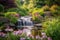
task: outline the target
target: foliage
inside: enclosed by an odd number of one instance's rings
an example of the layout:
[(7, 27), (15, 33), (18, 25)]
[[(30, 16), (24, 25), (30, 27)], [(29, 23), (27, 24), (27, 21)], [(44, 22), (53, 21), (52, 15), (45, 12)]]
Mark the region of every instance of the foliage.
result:
[(46, 4), (49, 6), (51, 6), (55, 4), (59, 5), (60, 3), (59, 4), (60, 0), (45, 0)]
[(2, 26), (3, 25), (3, 21), (1, 20), (0, 22), (0, 26)]
[(21, 6), (25, 3), (24, 2), (23, 0), (15, 0), (15, 3), (18, 5), (16, 6)]
[(7, 36), (6, 34), (7, 37), (0, 37), (0, 40), (19, 40), (20, 37), (18, 36), (16, 36), (11, 33), (7, 33)]
[(40, 23), (42, 22), (40, 18), (35, 18), (34, 23), (37, 23), (35, 24)]
[[(41, 21), (40, 18), (37, 17), (44, 14), (44, 12), (50, 10), (52, 12), (53, 15), (58, 14), (59, 15), (60, 14), (60, 6), (54, 4), (57, 4), (57, 3), (60, 4), (59, 1), (56, 0), (16, 0), (15, 2), (16, 2), (17, 7), (16, 8), (11, 8), (7, 10), (7, 12), (5, 13), (5, 17), (9, 19), (11, 23), (15, 23), (17, 21), (18, 17), (16, 17), (16, 14), (20, 14), (21, 16), (25, 16), (28, 15), (29, 12), (32, 12), (32, 16), (35, 22), (36, 21), (37, 23), (40, 23)], [(42, 30), (45, 31), (48, 36), (52, 37), (53, 40), (59, 40), (60, 39), (59, 36), (60, 36), (60, 22), (59, 19), (56, 18), (51, 18), (51, 19), (50, 18), (49, 19), (48, 18), (45, 20), (45, 22), (42, 23), (44, 28), (46, 28)], [(8, 40), (18, 40), (19, 38), (18, 36), (15, 36), (11, 34), (8, 36)], [(3, 7), (3, 5), (0, 5), (0, 12), (4, 12), (5, 10), (4, 9), (5, 7)], [(35, 13), (40, 13), (36, 16)], [(4, 5), (6, 5), (6, 3), (5, 3), (3, 1)], [(0, 22), (1, 24), (3, 24), (2, 22)], [(2, 29), (2, 27), (0, 27), (0, 29)], [(11, 5), (9, 5), (10, 7)], [(3, 39), (4, 40), (5, 38)], [(9, 38), (9, 37), (11, 37)], [(12, 38), (10, 39), (10, 38)], [(9, 3), (9, 2), (8, 2)], [(17, 38), (18, 38), (18, 39)], [(1, 40), (2, 40), (2, 39)]]
[(12, 8), (7, 11), (9, 12), (15, 12), (21, 15), (22, 16), (28, 15), (28, 10), (27, 9), (19, 8)]
[[(42, 8), (35, 8), (32, 10), (32, 14), (33, 20), (34, 20), (37, 14), (35, 13), (40, 13), (37, 15), (43, 15), (44, 13), (44, 9)], [(35, 14), (36, 14), (36, 15), (35, 16)]]
[(16, 17), (16, 14), (18, 13), (14, 12), (7, 12), (6, 14), (5, 12), (5, 17), (9, 19), (11, 22), (11, 23), (15, 23), (16, 22), (18, 17)]
[(29, 9), (29, 8), (33, 7), (34, 3), (33, 4), (33, 0), (16, 0), (16, 3), (18, 7), (25, 8)]
[(35, 7), (40, 8), (44, 6), (46, 4), (45, 0), (36, 0), (36, 4)]
[(13, 35), (13, 34), (8, 32), (6, 36), (8, 37), (0, 37), (0, 40), (20, 40), (20, 38), (25, 38), (25, 40), (34, 40), (31, 38), (29, 38), (25, 36), (23, 37), (20, 35)]
[(55, 16), (60, 14), (59, 10), (60, 12), (60, 6), (56, 5), (52, 5), (54, 6), (51, 6), (50, 11), (51, 9), (52, 14)]
[(48, 36), (52, 37), (52, 40), (59, 40), (60, 38), (59, 39), (60, 33), (60, 22), (58, 18), (55, 19), (55, 18), (47, 20), (43, 23), (43, 27), (45, 27), (45, 30), (44, 30)]
[(58, 6), (56, 5), (52, 5), (50, 9), (51, 11), (55, 12), (55, 11)]
[[(46, 5), (41, 8), (35, 8), (30, 12), (32, 12), (32, 16), (34, 20), (35, 18), (35, 14), (34, 16), (35, 13), (39, 13), (39, 15), (44, 15), (45, 10), (46, 11), (49, 11), (49, 9), (50, 11), (49, 6)], [(36, 15), (37, 15), (38, 14), (36, 14)]]
[(3, 5), (0, 4), (0, 12), (4, 12), (4, 8)]
[(49, 7), (50, 8), (48, 5), (44, 5), (46, 6), (43, 6), (44, 11), (50, 11)]
[(56, 9), (58, 16), (60, 13), (60, 7), (59, 5)]
[(18, 36), (11, 34), (13, 33), (8, 33), (7, 37), (8, 35), (8, 38), (6, 39), (11, 40), (19, 40), (21, 38), (17, 35)]
[(36, 0), (36, 5), (35, 6), (39, 8), (45, 5), (51, 6), (55, 4), (60, 5), (59, 1), (60, 3), (60, 0)]

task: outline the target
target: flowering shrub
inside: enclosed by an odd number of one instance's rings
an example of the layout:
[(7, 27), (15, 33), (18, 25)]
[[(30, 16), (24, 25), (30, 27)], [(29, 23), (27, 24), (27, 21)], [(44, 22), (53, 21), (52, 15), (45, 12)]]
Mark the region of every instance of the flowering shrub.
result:
[[(0, 39), (3, 40), (3, 39), (6, 40), (46, 40), (50, 39), (49, 40), (52, 38), (48, 37), (47, 37), (46, 33), (41, 33), (42, 36), (37, 35), (35, 36), (30, 33), (29, 34), (28, 36), (28, 30), (23, 29), (25, 30), (22, 30), (18, 29), (20, 30), (15, 30), (10, 32), (5, 33), (1, 32), (0, 33)], [(10, 31), (10, 29), (8, 30)], [(27, 32), (26, 34), (26, 30)], [(3, 37), (3, 38), (2, 39), (2, 37)], [(25, 31), (25, 32), (24, 32), (24, 31)]]
[[(8, 39), (6, 40), (47, 40), (52, 38), (48, 37), (50, 38), (46, 37), (48, 38), (37, 36), (35, 37), (37, 38), (25, 36), (23, 37), (19, 35), (14, 35), (10, 33), (9, 36), (8, 34), (6, 38), (4, 37), (5, 38), (4, 40)], [(0, 37), (1, 40), (3, 40), (3, 38)]]

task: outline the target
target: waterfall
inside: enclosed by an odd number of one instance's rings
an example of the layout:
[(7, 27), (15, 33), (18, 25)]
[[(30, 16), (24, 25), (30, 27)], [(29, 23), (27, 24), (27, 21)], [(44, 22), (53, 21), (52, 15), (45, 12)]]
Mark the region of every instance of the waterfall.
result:
[(33, 22), (31, 21), (31, 17), (27, 16), (23, 16), (25, 17), (20, 17), (22, 18), (18, 19), (18, 27), (29, 26), (33, 26)]

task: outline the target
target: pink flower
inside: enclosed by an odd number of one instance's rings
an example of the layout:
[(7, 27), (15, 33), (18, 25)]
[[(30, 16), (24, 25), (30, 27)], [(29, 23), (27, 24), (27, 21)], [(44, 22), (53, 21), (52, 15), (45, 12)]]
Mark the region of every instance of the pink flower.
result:
[(2, 34), (2, 32), (0, 32), (0, 37)]
[(19, 31), (14, 31), (13, 33), (14, 35), (18, 35), (23, 33), (22, 30), (17, 30)]
[(14, 35), (18, 35), (18, 31), (14, 31), (13, 34)]
[(18, 34), (22, 34), (24, 32), (22, 30), (18, 30)]
[(42, 36), (42, 38), (47, 38), (47, 36)]
[(46, 33), (42, 33), (42, 38), (47, 38), (47, 37)]
[(5, 37), (7, 35), (5, 33), (1, 32), (0, 31), (0, 35), (1, 37)]
[(30, 34), (31, 35), (27, 35), (29, 36), (27, 37), (34, 38), (34, 36)]
[(2, 33), (2, 37), (5, 37), (7, 35), (4, 33)]
[(39, 39), (41, 37), (38, 35), (37, 34), (36, 39)]
[(15, 17), (19, 17), (19, 14), (15, 14)]
[(52, 40), (51, 37), (48, 37), (48, 40)]

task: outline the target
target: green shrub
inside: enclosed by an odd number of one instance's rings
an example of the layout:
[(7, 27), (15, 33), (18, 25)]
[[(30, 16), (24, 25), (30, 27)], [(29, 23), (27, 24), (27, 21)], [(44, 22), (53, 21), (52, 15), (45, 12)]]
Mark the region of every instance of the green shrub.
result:
[(14, 12), (7, 12), (6, 14), (5, 12), (5, 17), (9, 19), (11, 23), (15, 23), (16, 22), (18, 17), (14, 16), (18, 13)]
[(44, 23), (46, 27), (44, 31), (47, 32), (45, 33), (53, 39), (51, 40), (60, 40), (60, 36), (59, 38), (60, 34), (60, 24), (59, 19), (56, 18), (55, 20), (55, 18), (53, 19), (47, 21), (47, 19), (45, 23), (44, 21)]
[(20, 14), (22, 16), (23, 16), (27, 15), (28, 11), (27, 9), (17, 8), (12, 8), (7, 11), (9, 12), (16, 12)]
[(34, 23), (37, 23), (35, 24), (40, 23), (42, 22), (42, 19), (38, 18), (35, 17)]

